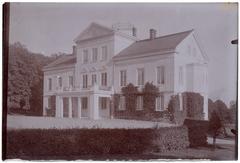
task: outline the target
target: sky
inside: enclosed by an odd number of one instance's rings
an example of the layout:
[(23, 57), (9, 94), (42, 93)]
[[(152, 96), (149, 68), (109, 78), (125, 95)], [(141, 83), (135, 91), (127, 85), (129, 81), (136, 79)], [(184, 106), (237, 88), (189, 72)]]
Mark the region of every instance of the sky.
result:
[(72, 53), (73, 41), (92, 21), (110, 27), (116, 23), (132, 23), (137, 29), (137, 38), (142, 39), (149, 38), (149, 29), (153, 28), (157, 30), (157, 36), (180, 32), (192, 29), (194, 30), (202, 47), (209, 58), (208, 70), (209, 76), (209, 97), (214, 100), (221, 99), (228, 105), (231, 100), (236, 100), (237, 84), (237, 45), (232, 45), (230, 41), (237, 39), (238, 29), (237, 25), (238, 7), (236, 3), (173, 3), (169, 4), (165, 3), (130, 3), (126, 4), (100, 3), (11, 3), (10, 8), (10, 20), (9, 35), (10, 43), (20, 42), (26, 46), (30, 51), (50, 55), (59, 52)]

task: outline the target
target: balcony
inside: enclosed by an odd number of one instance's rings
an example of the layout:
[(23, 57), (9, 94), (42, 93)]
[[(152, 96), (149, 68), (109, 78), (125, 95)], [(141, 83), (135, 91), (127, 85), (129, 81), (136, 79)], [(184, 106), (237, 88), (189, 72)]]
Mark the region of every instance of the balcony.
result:
[(112, 91), (113, 88), (109, 86), (102, 86), (94, 85), (90, 85), (85, 88), (81, 87), (73, 87), (69, 86), (61, 87), (56, 87), (56, 91), (59, 92), (69, 92), (84, 91), (90, 91), (97, 90), (108, 91)]

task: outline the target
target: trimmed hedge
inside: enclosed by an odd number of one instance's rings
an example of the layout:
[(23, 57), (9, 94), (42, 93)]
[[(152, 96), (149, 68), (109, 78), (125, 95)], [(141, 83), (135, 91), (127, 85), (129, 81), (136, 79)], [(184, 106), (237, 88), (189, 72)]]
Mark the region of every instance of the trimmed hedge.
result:
[(64, 157), (68, 159), (77, 159), (78, 156), (110, 154), (143, 154), (144, 152), (159, 151), (179, 150), (185, 148), (189, 145), (188, 140), (187, 128), (183, 126), (176, 127), (147, 129), (66, 129), (62, 130), (56, 129), (48, 129), (44, 130), (36, 129), (10, 130), (7, 133), (7, 158), (40, 159), (47, 157), (55, 159)]
[(189, 139), (190, 147), (203, 146), (207, 145), (207, 138), (208, 126), (209, 122), (208, 121), (198, 120), (189, 119), (185, 119), (184, 124), (188, 129), (188, 135)]

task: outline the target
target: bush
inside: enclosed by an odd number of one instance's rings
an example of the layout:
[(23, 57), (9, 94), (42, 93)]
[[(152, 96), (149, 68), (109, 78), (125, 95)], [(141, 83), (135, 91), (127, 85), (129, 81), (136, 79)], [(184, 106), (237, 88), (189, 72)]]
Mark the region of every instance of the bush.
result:
[(156, 98), (159, 94), (159, 91), (157, 87), (151, 83), (147, 82), (144, 87), (143, 90), (142, 95), (143, 93), (143, 108), (146, 110), (148, 110), (148, 112), (154, 112), (155, 110)]
[(129, 83), (127, 86), (122, 88), (122, 92), (125, 97), (126, 101), (126, 109), (130, 111), (135, 111), (136, 109), (136, 104), (137, 92), (138, 94), (137, 86), (136, 88), (133, 84)]
[(169, 116), (171, 121), (178, 124), (183, 124), (184, 120), (187, 118), (196, 119), (200, 120), (203, 119), (203, 97), (198, 93), (189, 92), (185, 92), (183, 93), (182, 94), (182, 110), (180, 110), (180, 100), (179, 95), (173, 95), (170, 100), (168, 106), (167, 110), (169, 111)]
[(208, 125), (208, 121), (198, 120), (189, 119), (185, 119), (184, 124), (188, 129), (188, 135), (189, 139), (190, 147), (203, 146), (207, 145), (207, 137)]
[(215, 140), (220, 131), (220, 129), (221, 129), (223, 125), (222, 126), (222, 122), (218, 113), (214, 110), (211, 115), (211, 117), (209, 121), (209, 126), (208, 130), (210, 134), (213, 138), (214, 143), (215, 141)]
[(87, 155), (119, 154), (142, 154), (145, 152), (158, 150), (163, 151), (176, 150), (185, 148), (188, 146), (187, 127), (177, 127), (153, 129), (67, 129), (63, 130), (53, 129), (44, 130), (36, 129), (12, 130), (7, 132), (7, 158), (20, 158), (35, 159), (50, 158), (48, 159), (65, 158), (70, 159)]

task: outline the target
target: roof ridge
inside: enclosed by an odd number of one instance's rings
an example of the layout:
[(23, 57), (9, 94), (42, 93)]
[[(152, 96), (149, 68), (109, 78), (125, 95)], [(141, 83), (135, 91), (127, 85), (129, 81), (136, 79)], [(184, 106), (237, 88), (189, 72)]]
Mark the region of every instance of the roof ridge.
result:
[(162, 36), (157, 37), (154, 39), (148, 39), (150, 38), (146, 39), (145, 39), (137, 41), (137, 42), (141, 42), (146, 41), (158, 39), (162, 38), (176, 35), (186, 33), (190, 32), (189, 33), (193, 31), (194, 31), (194, 29), (190, 29), (192, 30), (189, 30), (181, 32), (169, 34)]

